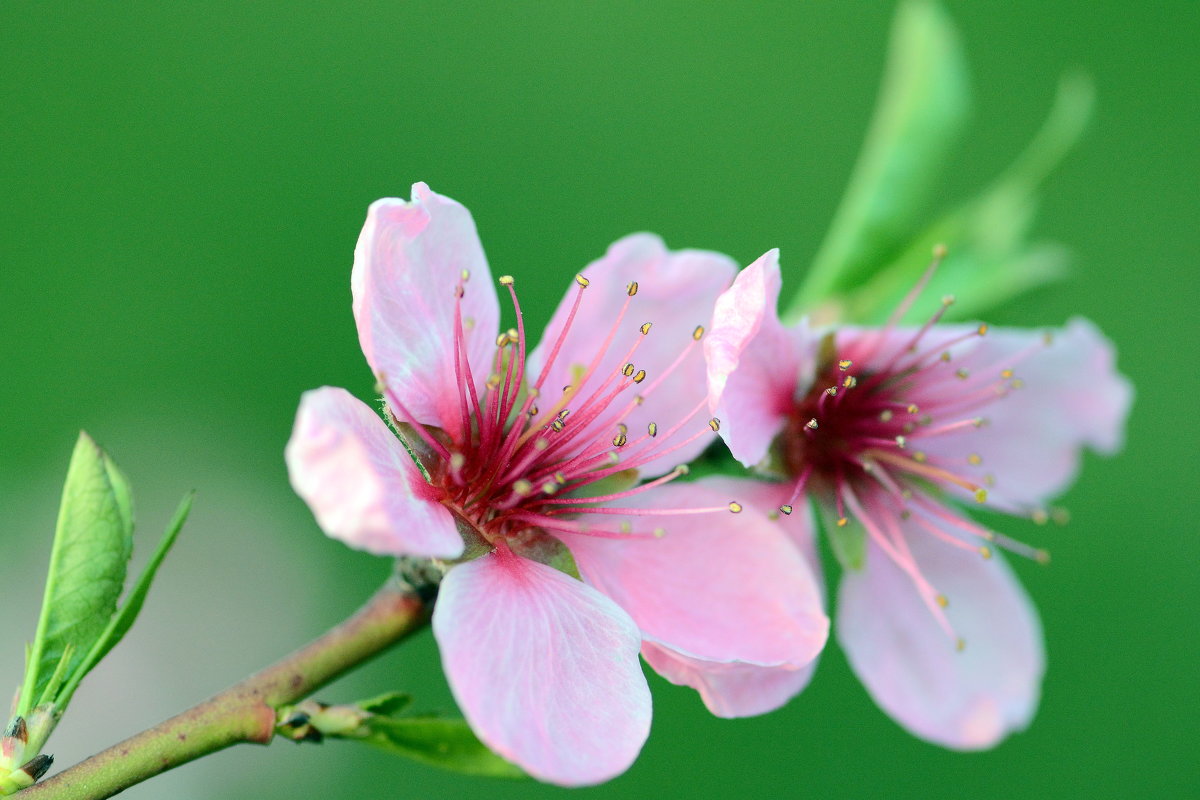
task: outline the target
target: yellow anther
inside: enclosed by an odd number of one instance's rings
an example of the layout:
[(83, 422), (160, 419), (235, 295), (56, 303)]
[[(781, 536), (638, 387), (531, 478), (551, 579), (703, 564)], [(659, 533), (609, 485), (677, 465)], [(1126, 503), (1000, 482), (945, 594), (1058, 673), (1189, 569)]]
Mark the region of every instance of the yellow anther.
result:
[(530, 417), (536, 417), (540, 411), (536, 405), (532, 405), (529, 410), (528, 413)]
[(645, 401), (645, 397), (639, 394), (634, 396), (634, 401), (636, 405), (642, 405)]
[(835, 386), (831, 386), (825, 390), (825, 394), (831, 396), (837, 396), (838, 392), (838, 388)]
[(1041, 565), (1048, 565), (1051, 560), (1050, 552), (1044, 549), (1038, 549), (1034, 555), (1034, 560)]
[(623, 434), (628, 434), (628, 426), (623, 423), (619, 423), (617, 426), (618, 431)]
[(656, 422), (650, 422), (647, 429), (649, 437), (654, 437), (657, 435), (658, 427)]
[(793, 512), (793, 506), (789, 504), (784, 504), (779, 507), (779, 511), (786, 515), (791, 515)]
[(855, 376), (848, 376), (843, 380), (842, 384), (846, 389), (854, 388), (857, 384), (857, 380)]
[(811, 430), (814, 430), (818, 428), (818, 422), (816, 418), (812, 418), (806, 423), (805, 427)]
[(891, 421), (894, 415), (891, 410), (885, 410), (880, 413), (879, 417), (880, 421), (885, 422), (885, 423)]
[(955, 371), (955, 375), (960, 379), (965, 380), (970, 377), (970, 373), (965, 369), (961, 368)]
[(717, 417), (712, 417), (708, 422), (709, 427), (715, 432), (718, 432), (720, 429), (720, 421)]
[(570, 413), (570, 409), (564, 408), (559, 411), (557, 418), (564, 421)]
[(704, 336), (705, 330), (703, 326), (697, 326), (694, 330), (692, 334), (692, 338), (697, 341), (698, 341)]
[(767, 514), (769, 520), (773, 521), (777, 521), (780, 515), (778, 510), (773, 510)]
[(836, 523), (837, 527), (845, 527), (848, 523), (848, 518), (844, 517), (840, 517)]
[(523, 479), (519, 479), (513, 483), (512, 488), (515, 493), (521, 496), (528, 496), (532, 491), (533, 487), (530, 481)]
[(466, 317), (463, 321), (465, 331), (469, 331), (473, 330), (476, 325), (476, 321), (474, 317)]
[(510, 286), (514, 284), (514, 280), (513, 276), (509, 275), (501, 275), (498, 280), (499, 284), (506, 286)]
[(933, 254), (933, 258), (940, 261), (946, 257), (948, 250), (945, 244), (940, 243), (935, 245), (932, 252)]
[(552, 476), (555, 482), (561, 485), (566, 484), (566, 479), (565, 474), (560, 471), (556, 471)]
[(556, 432), (560, 432), (565, 428), (563, 420), (556, 418), (551, 424), (551, 428)]
[(951, 353), (948, 351), (943, 351), (940, 355), (940, 360), (947, 363), (951, 360)]
[(901, 492), (901, 498), (906, 501), (912, 500), (913, 494), (912, 489), (903, 489)]
[(451, 454), (450, 464), (453, 470), (461, 469), (465, 464), (466, 459), (463, 453), (455, 452)]
[(496, 338), (495, 343), (497, 347), (503, 347), (508, 344), (508, 336), (507, 332), (501, 332)]
[(916, 426), (911, 422), (905, 422), (902, 426), (902, 430), (907, 434), (911, 434), (915, 429)]
[(552, 481), (547, 481), (541, 486), (543, 493), (550, 495), (555, 493), (558, 489), (558, 485)]
[(968, 455), (968, 462), (972, 465), (977, 466), (982, 464), (982, 457), (977, 453), (972, 453)]
[(500, 384), (500, 376), (497, 374), (493, 374), (488, 377), (486, 383), (487, 387), (493, 390), (497, 389)]
[(646, 371), (644, 369), (639, 371), (633, 376), (632, 380), (635, 384), (639, 384), (644, 381), (647, 375)]
[(919, 412), (919, 407), (915, 404), (909, 403), (906, 408), (907, 413), (914, 415)]
[(938, 594), (935, 598), (936, 604), (942, 608), (948, 607), (949, 603), (948, 598), (942, 594)]
[(666, 534), (666, 530), (662, 527), (653, 529), (653, 536), (656, 538), (663, 538)]
[(1049, 514), (1045, 510), (1037, 509), (1032, 512), (1031, 518), (1034, 523), (1040, 525), (1045, 525), (1049, 520)]
[(1000, 374), (1002, 379), (1008, 380), (1012, 378), (1014, 374), (1013, 369), (1003, 369)]
[(469, 270), (463, 268), (460, 272), (460, 280), (463, 282), (467, 282), (470, 278), (471, 274)]
[(634, 364), (630, 363), (626, 363), (622, 368), (621, 373), (627, 377), (633, 375), (636, 369)]
[(631, 281), (627, 286), (627, 295), (631, 297), (636, 295), (638, 291), (638, 281)]
[(987, 423), (987, 418), (977, 417), (972, 420), (972, 425), (976, 428), (980, 428), (984, 427)]
[(621, 533), (632, 533), (632, 526), (630, 522), (626, 521), (622, 521), (619, 525), (619, 529)]
[(896, 443), (899, 448), (904, 449), (906, 445), (906, 439), (904, 435), (899, 435), (894, 438)]
[(974, 493), (974, 497), (977, 502), (982, 503), (986, 503), (988, 495), (987, 490), (983, 488), (978, 488)]
[(510, 328), (507, 332), (508, 337), (512, 343), (516, 343), (520, 341), (520, 336), (519, 331), (515, 328)]
[(993, 554), (991, 548), (982, 545), (979, 549), (979, 554), (985, 559), (991, 559)]
[(1017, 390), (1023, 388), (1025, 383), (1021, 378), (1016, 378), (1011, 381), (1010, 385), (1012, 389)]
[(847, 359), (843, 359), (838, 361), (838, 367), (841, 371), (845, 371), (849, 369), (852, 365), (852, 361)]
[(730, 511), (735, 514), (742, 512), (743, 506), (739, 503), (735, 501), (731, 501), (728, 506)]
[(642, 335), (647, 335), (652, 327), (652, 323), (646, 322), (641, 325), (639, 329)]
[(540, 451), (546, 450), (549, 446), (549, 441), (544, 438), (536, 438), (534, 442), (533, 446), (535, 450)]
[(987, 334), (988, 328), (988, 324), (980, 324), (977, 330), (977, 335), (983, 336)]
[(1054, 335), (1052, 331), (1047, 331), (1043, 333), (1042, 339), (1045, 346), (1049, 346), (1053, 345), (1054, 341)]
[(954, 295), (944, 295), (941, 301), (943, 306), (947, 307), (953, 304), (956, 299)]
[(575, 279), (576, 283), (581, 287), (585, 288), (590, 285), (590, 281), (587, 278), (580, 274), (576, 274)]
[(612, 442), (615, 447), (623, 447), (627, 442), (627, 435), (624, 433), (619, 433), (613, 438)]
[(687, 476), (690, 472), (690, 467), (686, 464), (680, 464), (675, 467), (673, 471), (679, 476)]
[(1051, 518), (1057, 525), (1067, 525), (1070, 521), (1070, 514), (1067, 509), (1060, 507), (1056, 507), (1051, 512)]
[(956, 651), (961, 652), (965, 650), (966, 644), (965, 640), (961, 638), (958, 638), (955, 643)]
[(612, 465), (619, 463), (620, 459), (619, 455), (614, 451), (609, 451), (607, 454), (607, 461)]
[(920, 463), (925, 463), (927, 459), (927, 454), (923, 451), (914, 451), (912, 457), (915, 462)]

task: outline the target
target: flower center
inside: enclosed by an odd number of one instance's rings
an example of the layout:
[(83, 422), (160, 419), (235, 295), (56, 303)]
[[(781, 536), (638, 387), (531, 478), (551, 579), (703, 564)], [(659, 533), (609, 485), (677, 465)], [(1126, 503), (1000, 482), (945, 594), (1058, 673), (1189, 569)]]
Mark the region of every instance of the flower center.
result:
[(617, 370), (599, 369), (618, 337), (630, 324), (625, 319), (639, 288), (636, 281), (625, 286), (625, 300), (606, 334), (597, 337), (598, 346), (589, 364), (572, 365), (572, 383), (561, 387), (546, 386), (591, 281), (577, 274), (573, 305), (538, 374), (527, 374), (526, 331), (512, 276), (502, 276), (498, 282), (510, 292), (518, 327), (498, 334), (489, 373), (480, 392), (467, 354), (466, 337), (474, 322), (461, 314), (468, 276), (465, 272), (455, 289), (454, 365), (461, 425), (456, 434), (415, 423), (394, 391), (380, 380), (392, 417), (414, 433), (430, 483), (441, 502), (490, 545), (503, 548), (528, 538), (531, 529), (624, 538), (664, 535), (662, 527), (638, 530), (628, 521), (607, 525), (577, 518), (581, 515), (655, 516), (740, 511), (738, 503), (695, 509), (642, 509), (604, 505), (634, 496), (686, 474), (687, 466), (679, 466), (653, 481), (636, 487), (638, 469), (719, 430), (719, 421), (701, 417), (707, 402), (698, 391), (698, 403), (681, 419), (649, 423), (645, 430), (632, 431), (623, 419), (653, 396), (663, 381), (697, 350), (705, 328), (697, 326), (672, 363), (657, 377), (637, 365), (637, 350), (654, 329), (651, 322), (641, 323)]

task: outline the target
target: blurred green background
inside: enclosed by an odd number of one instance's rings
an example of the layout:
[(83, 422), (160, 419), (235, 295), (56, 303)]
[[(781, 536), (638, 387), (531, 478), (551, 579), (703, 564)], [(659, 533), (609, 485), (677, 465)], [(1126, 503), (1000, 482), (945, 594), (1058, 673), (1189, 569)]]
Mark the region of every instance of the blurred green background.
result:
[[(24, 640), (31, 637), (62, 477), (78, 428), (91, 431), (131, 476), (139, 501), (142, 559), (184, 490), (199, 489), (194, 515), (132, 635), (86, 683), (50, 748), (64, 767), (193, 703), (307, 640), (358, 606), (389, 566), (326, 540), (288, 485), (281, 454), (300, 392), (325, 383), (371, 392), (348, 307), (351, 252), (369, 202), (424, 180), (472, 209), (494, 270), (516, 275), (529, 320), (545, 320), (572, 273), (630, 230), (656, 230), (674, 247), (713, 247), (746, 263), (774, 245), (795, 277), (816, 250), (849, 174), (876, 96), (892, 8), (888, 3), (518, 3), (8, 3), (0, 6), (0, 576), (5, 606), (0, 687), (17, 685)], [(1009, 524), (1006, 531), (1054, 550), (1051, 569), (1017, 565), (1044, 615), (1050, 658), (1042, 709), (1032, 728), (987, 754), (951, 754), (909, 737), (877, 710), (831, 647), (812, 686), (780, 713), (732, 722), (709, 718), (694, 693), (654, 679), (656, 721), (642, 758), (623, 778), (584, 793), (594, 797), (865, 796), (875, 797), (1182, 796), (1200, 787), (1197, 606), (1200, 541), (1195, 528), (1197, 297), (1198, 73), (1196, 3), (970, 2), (947, 3), (967, 46), (976, 98), (969, 139), (949, 168), (941, 195), (953, 200), (997, 173), (1036, 130), (1063, 70), (1082, 66), (1098, 83), (1099, 111), (1086, 139), (1048, 184), (1036, 233), (1069, 243), (1076, 252), (1074, 277), (991, 315), (993, 324), (1057, 324), (1076, 312), (1092, 317), (1119, 345), (1121, 366), (1139, 388), (1125, 454), (1114, 460), (1093, 459), (1065, 501), (1074, 518), (1065, 529)], [(286, 743), (219, 754), (129, 791), (128, 798), (558, 796), (562, 789), (461, 778), (346, 744), (297, 747)], [(452, 707), (428, 634), (320, 695), (339, 702), (393, 688), (415, 692), (422, 708)]]

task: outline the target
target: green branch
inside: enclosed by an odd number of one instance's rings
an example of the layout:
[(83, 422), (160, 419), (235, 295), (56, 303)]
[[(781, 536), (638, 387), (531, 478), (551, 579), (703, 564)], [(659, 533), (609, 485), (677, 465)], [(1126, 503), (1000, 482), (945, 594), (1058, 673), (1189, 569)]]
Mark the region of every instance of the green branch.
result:
[(21, 798), (44, 800), (102, 800), (140, 782), (198, 758), (240, 743), (269, 744), (275, 733), (277, 708), (299, 701), (420, 629), (429, 620), (430, 606), (416, 590), (394, 579), (350, 618), (300, 650), (216, 696), (57, 775), (20, 793)]

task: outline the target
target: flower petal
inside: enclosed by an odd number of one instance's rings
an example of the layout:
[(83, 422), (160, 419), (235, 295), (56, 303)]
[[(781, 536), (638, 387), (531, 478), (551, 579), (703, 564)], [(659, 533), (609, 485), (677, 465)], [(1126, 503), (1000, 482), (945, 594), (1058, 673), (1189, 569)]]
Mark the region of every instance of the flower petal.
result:
[(802, 359), (812, 348), (806, 324), (789, 331), (779, 321), (776, 309), (781, 286), (778, 250), (771, 250), (741, 272), (731, 287), (717, 299), (712, 328), (704, 341), (710, 409), (722, 420), (721, 435), (733, 455), (746, 466), (754, 466), (763, 460), (772, 441), (782, 428), (800, 380)]
[[(698, 688), (710, 710), (723, 716), (745, 716), (777, 708), (805, 683), (768, 679), (773, 671), (795, 672), (810, 664), (826, 643), (829, 623), (823, 610), (821, 592), (806, 559), (782, 531), (757, 509), (745, 508), (741, 514), (666, 515), (648, 518), (666, 529), (664, 537), (616, 539), (563, 534), (583, 577), (632, 615), (649, 646), (645, 656), (671, 680)], [(686, 509), (730, 502), (753, 481), (714, 477), (687, 484), (672, 484), (607, 505), (655, 509)], [(610, 528), (624, 520), (636, 531), (648, 529), (645, 516), (618, 517), (583, 514), (580, 519)], [(755, 675), (765, 681), (756, 689)]]
[(374, 373), (383, 373), (388, 383), (417, 422), (439, 426), (457, 436), (461, 423), (458, 381), (455, 370), (455, 292), (464, 270), (470, 273), (462, 303), (466, 350), (477, 390), (486, 379), (498, 329), (499, 311), (495, 287), (470, 213), (457, 202), (433, 192), (423, 183), (414, 184), (411, 203), (390, 197), (373, 202), (356, 247), (352, 280), (353, 308), (362, 349)]
[[(704, 356), (692, 337), (697, 326), (709, 326), (716, 296), (729, 285), (737, 266), (726, 255), (700, 250), (668, 251), (659, 237), (643, 233), (625, 237), (611, 245), (605, 256), (589, 265), (581, 274), (591, 282), (549, 371), (545, 384), (551, 392), (578, 381), (617, 323), (621, 309), (628, 300), (630, 305), (597, 369), (571, 406), (577, 406), (626, 363), (626, 355), (635, 342), (638, 348), (628, 360), (648, 373), (644, 383), (632, 387), (616, 401), (615, 409), (630, 402), (629, 412), (609, 420), (605, 414), (596, 422), (627, 423), (632, 441), (654, 421), (664, 432), (704, 403)], [(536, 349), (529, 356), (529, 376), (536, 381), (566, 325), (577, 291), (573, 285), (559, 306)], [(643, 475), (655, 476), (696, 457), (713, 439), (708, 434), (666, 456), (645, 463), (639, 468)], [(675, 434), (675, 443), (705, 428), (705, 418), (700, 416)], [(658, 380), (689, 346), (692, 352), (659, 384)], [(638, 282), (637, 296), (629, 298), (626, 287), (632, 282)], [(632, 405), (632, 397), (639, 392), (646, 397), (642, 405)], [(653, 325), (644, 336), (638, 328), (648, 321)], [(673, 443), (660, 438), (654, 444), (664, 449)]]
[(851, 665), (877, 704), (902, 726), (921, 738), (953, 749), (972, 750), (994, 746), (1010, 732), (1026, 728), (1037, 709), (1044, 666), (1042, 632), (1036, 612), (1010, 569), (998, 556), (987, 561), (974, 552), (953, 547), (924, 532), (910, 529), (905, 535), (921, 574), (949, 600), (945, 615), (966, 646), (961, 652), (922, 602), (910, 577), (872, 542), (863, 571), (844, 573), (841, 580), (836, 627), (839, 641)]
[(624, 772), (635, 759), (648, 735), (651, 713), (651, 697), (637, 658), (639, 639), (636, 627), (624, 612), (593, 588), (552, 568), (508, 553), (493, 554), (453, 567), (442, 582), (432, 622), (452, 692), (475, 733), (492, 748), (543, 781), (570, 786), (600, 783)]
[(431, 490), (400, 441), (370, 408), (341, 388), (325, 387), (304, 393), (285, 455), (292, 486), (311, 508), (320, 526), (327, 534), (355, 548), (378, 555), (453, 558), (462, 554), (463, 542), (450, 512), (430, 495)]
[[(1113, 347), (1089, 321), (1077, 318), (1051, 337), (1049, 346), (1042, 345), (1044, 332), (994, 328), (971, 346), (956, 350), (950, 366), (968, 371), (972, 384), (999, 381), (1001, 370), (1011, 369), (1022, 385), (968, 415), (986, 418), (983, 428), (968, 428), (957, 434), (929, 438), (920, 445), (930, 454), (963, 463), (968, 453), (979, 454), (982, 462), (972, 473), (994, 476), (988, 490), (988, 504), (1014, 513), (1031, 509), (1058, 495), (1076, 478), (1084, 445), (1109, 454), (1120, 447), (1133, 393), (1130, 382), (1115, 370)], [(965, 330), (960, 326), (950, 326), (939, 335), (954, 336)], [(917, 394), (914, 401), (923, 407), (928, 399)]]

